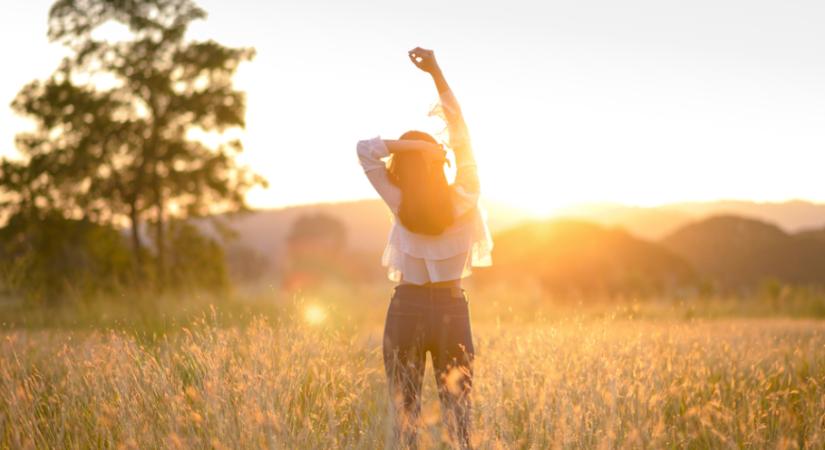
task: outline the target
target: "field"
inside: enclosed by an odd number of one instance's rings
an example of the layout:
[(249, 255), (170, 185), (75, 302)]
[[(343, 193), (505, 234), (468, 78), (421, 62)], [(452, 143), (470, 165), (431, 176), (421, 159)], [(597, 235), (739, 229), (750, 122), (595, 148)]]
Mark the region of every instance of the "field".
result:
[[(281, 449), (384, 448), (390, 425), (380, 347), (380, 331), (389, 291), (383, 286), (358, 291), (337, 289), (288, 299), (263, 296), (245, 303), (202, 300), (173, 307), (159, 316), (154, 308), (125, 307), (103, 314), (95, 307), (76, 307), (69, 312), (6, 311), (0, 344), (0, 448), (276, 448)], [(825, 321), (797, 316), (794, 308), (774, 312), (772, 302), (729, 303), (716, 309), (683, 301), (600, 303), (559, 302), (525, 290), (508, 301), (504, 291), (470, 292), (477, 355), (474, 398), (474, 442), (478, 448), (824, 448), (825, 439)], [(423, 448), (446, 448), (432, 373), (428, 367), (421, 438)]]

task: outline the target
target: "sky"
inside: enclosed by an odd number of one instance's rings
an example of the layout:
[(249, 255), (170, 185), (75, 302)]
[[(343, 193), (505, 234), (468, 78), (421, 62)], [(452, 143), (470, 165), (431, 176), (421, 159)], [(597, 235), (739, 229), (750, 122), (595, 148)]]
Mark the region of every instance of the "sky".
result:
[[(463, 109), (472, 136), (484, 197), (542, 214), (580, 202), (612, 202), (648, 206), (685, 201), (728, 199), (779, 201), (798, 199), (825, 202), (825, 34), (825, 2), (818, 0), (695, 0), (467, 1), (280, 0), (276, 2), (200, 0), (210, 17), (191, 26), (191, 39), (214, 39), (228, 46), (252, 46), (258, 51), (255, 59), (241, 67), (235, 83), (248, 94), (247, 127), (242, 135), (246, 149), (241, 159), (269, 180), (270, 188), (251, 192), (248, 201), (257, 208), (377, 197), (357, 164), (355, 142), (376, 136), (392, 139), (411, 128), (438, 133), (444, 125), (427, 114), (438, 98), (431, 80), (408, 61), (406, 51), (417, 46), (432, 48)], [(30, 0), (4, 5), (0, 34), (9, 63), (0, 74), (0, 155), (14, 155), (14, 134), (32, 125), (7, 108), (17, 92), (29, 80), (48, 77), (67, 50), (46, 40), (46, 21), (50, 0)]]

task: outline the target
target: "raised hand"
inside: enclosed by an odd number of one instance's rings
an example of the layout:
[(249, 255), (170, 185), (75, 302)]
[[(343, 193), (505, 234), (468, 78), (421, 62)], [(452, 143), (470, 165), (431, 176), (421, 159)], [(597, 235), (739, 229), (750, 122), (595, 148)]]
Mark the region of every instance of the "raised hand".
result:
[(415, 49), (409, 51), (408, 55), (411, 61), (421, 70), (428, 73), (433, 74), (439, 70), (439, 67), (434, 54), (433, 50), (424, 49), (420, 47), (416, 47)]

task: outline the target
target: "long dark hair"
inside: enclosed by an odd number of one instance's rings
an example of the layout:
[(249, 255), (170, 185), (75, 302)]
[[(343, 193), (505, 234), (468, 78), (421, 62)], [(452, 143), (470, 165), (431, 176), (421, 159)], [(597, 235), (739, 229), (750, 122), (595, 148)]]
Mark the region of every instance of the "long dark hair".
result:
[[(412, 232), (429, 235), (439, 235), (454, 222), (452, 198), (442, 162), (424, 156), (421, 152), (415, 151), (393, 153), (388, 171), (390, 181), (401, 189), (401, 200), (398, 216), (403, 226)], [(431, 135), (420, 131), (408, 131), (401, 136), (400, 140), (418, 140), (436, 144), (437, 142)]]

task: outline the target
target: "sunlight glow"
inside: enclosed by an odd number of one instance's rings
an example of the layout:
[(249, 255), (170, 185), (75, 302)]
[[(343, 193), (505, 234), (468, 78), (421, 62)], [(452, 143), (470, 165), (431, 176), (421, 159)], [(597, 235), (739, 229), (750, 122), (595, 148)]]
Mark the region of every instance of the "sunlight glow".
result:
[(318, 325), (324, 321), (328, 317), (325, 309), (318, 305), (310, 305), (306, 307), (304, 313), (304, 317), (307, 323), (311, 325)]
[[(356, 2), (364, 12), (357, 20), (339, 21), (340, 6), (319, 8), (311, 2), (248, 2), (198, 1), (209, 14), (208, 20), (194, 22), (186, 37), (195, 40), (213, 40), (232, 47), (255, 47), (255, 60), (241, 64), (233, 82), (246, 96), (246, 130), (223, 136), (190, 132), (212, 148), (230, 138), (242, 138), (245, 150), (237, 159), (268, 179), (270, 188), (255, 187), (246, 199), (254, 209), (377, 197), (354, 158), (355, 142), (378, 135), (391, 139), (411, 128), (438, 134), (444, 124), (427, 115), (438, 96), (427, 76), (410, 65), (405, 52), (415, 45), (433, 46), (466, 116), (479, 166), (484, 198), (544, 216), (573, 204), (607, 202), (647, 207), (686, 201), (741, 199), (754, 201), (825, 200), (818, 171), (824, 163), (825, 92), (821, 84), (823, 28), (809, 18), (822, 16), (822, 1), (775, 3), (735, 1), (741, 8), (712, 8), (713, 2), (665, 2), (629, 1), (620, 8), (606, 0), (593, 3), (518, 1), (505, 11), (469, 1), (407, 5)], [(0, 19), (5, 41), (19, 43), (8, 48), (16, 69), (0, 73), (0, 93), (7, 105), (27, 82), (47, 77), (71, 51), (45, 38), (49, 0), (21, 2)], [(16, 156), (14, 135), (31, 127), (30, 122), (0, 107), (0, 155)], [(115, 42), (132, 37), (128, 27), (110, 20), (93, 31), (94, 37)], [(423, 31), (406, 6), (417, 12), (429, 8), (438, 11), (432, 26)], [(490, 41), (489, 20), (493, 20), (503, 31)], [(111, 86), (112, 80), (91, 80), (100, 87)], [(695, 23), (704, 23), (703, 34), (696, 36)], [(490, 54), (496, 54), (496, 64), (489, 64)]]

